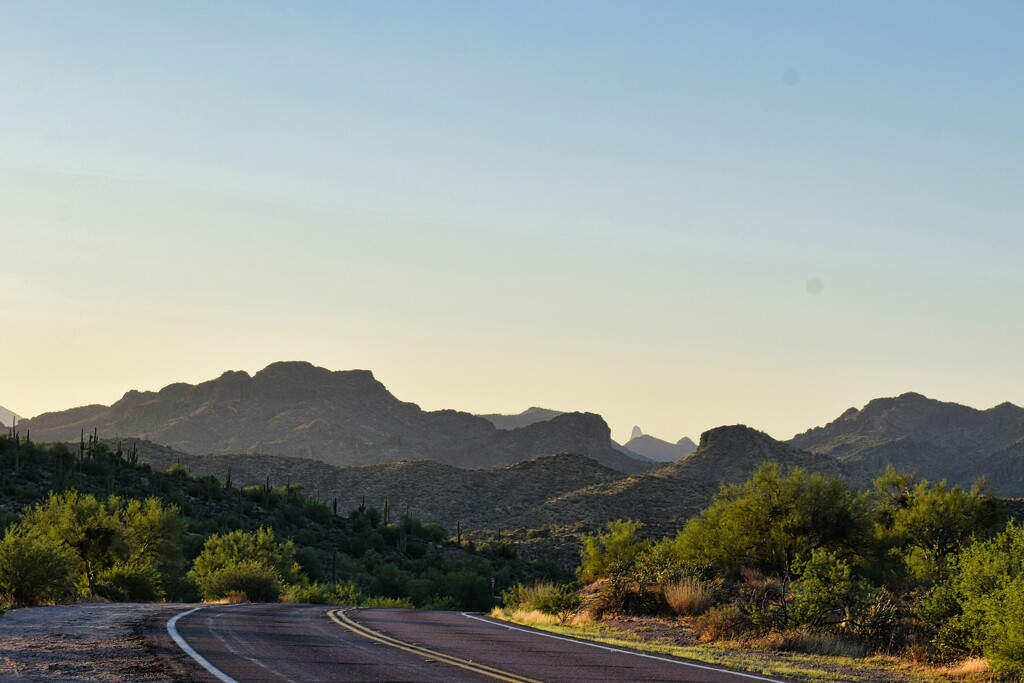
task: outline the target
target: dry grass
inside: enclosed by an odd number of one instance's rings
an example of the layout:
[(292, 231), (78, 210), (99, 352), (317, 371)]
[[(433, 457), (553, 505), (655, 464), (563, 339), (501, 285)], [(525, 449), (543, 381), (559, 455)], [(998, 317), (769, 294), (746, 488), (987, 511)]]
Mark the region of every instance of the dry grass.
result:
[[(853, 658), (862, 658), (869, 655), (869, 649), (862, 644), (830, 634), (801, 631), (793, 631), (778, 635), (774, 649), (816, 655)], [(766, 644), (769, 650), (773, 646)]]
[(980, 679), (992, 675), (992, 671), (986, 659), (980, 658), (976, 658), (967, 660), (944, 667), (939, 670), (943, 673), (954, 678), (965, 678)]
[(541, 629), (549, 630), (554, 627), (570, 625), (580, 627), (593, 623), (591, 618), (583, 613), (577, 614), (568, 622), (562, 623), (556, 615), (547, 614), (535, 609), (519, 609), (509, 610), (496, 607), (489, 612), (491, 617)]
[(679, 581), (663, 588), (663, 594), (666, 602), (676, 615), (695, 616), (703, 614), (714, 604), (715, 596), (715, 589), (712, 584), (692, 577), (685, 577)]

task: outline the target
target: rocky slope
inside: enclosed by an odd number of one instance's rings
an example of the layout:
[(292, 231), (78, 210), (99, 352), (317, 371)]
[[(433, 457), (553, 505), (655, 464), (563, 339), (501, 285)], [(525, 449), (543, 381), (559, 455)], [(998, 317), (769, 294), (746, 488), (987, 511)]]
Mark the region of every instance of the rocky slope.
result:
[(934, 400), (915, 393), (907, 393), (898, 397), (873, 400), (860, 410), (851, 408), (831, 423), (796, 436), (789, 443), (799, 448), (830, 456), (844, 463), (854, 464), (867, 471), (878, 472), (888, 464), (931, 480), (945, 479), (952, 484), (971, 485), (979, 476), (985, 476), (993, 490), (1004, 496), (1024, 496), (1024, 409), (1007, 403), (985, 410)]
[(527, 426), (540, 422), (546, 421), (564, 414), (563, 412), (539, 407), (531, 407), (521, 413), (512, 415), (494, 414), (483, 414), (478, 416), (487, 420), (500, 429), (510, 430)]
[(696, 514), (707, 505), (723, 483), (742, 483), (762, 464), (772, 460), (787, 468), (796, 467), (831, 476), (841, 475), (861, 485), (867, 480), (857, 467), (845, 467), (830, 457), (803, 451), (776, 440), (764, 433), (742, 425), (717, 427), (704, 433), (697, 449), (690, 455), (659, 469), (574, 491), (547, 502), (538, 512), (562, 524), (579, 518), (606, 522), (619, 518), (634, 518), (660, 521), (671, 520), (682, 521)]
[(328, 500), (338, 498), (339, 510), (348, 511), (363, 502), (381, 507), (386, 499), (393, 510), (440, 523), (453, 531), (459, 521), (465, 529), (538, 528), (550, 525), (580, 524), (591, 529), (616, 518), (637, 518), (648, 524), (674, 528), (708, 504), (723, 482), (738, 483), (747, 479), (763, 462), (772, 461), (830, 475), (847, 474), (862, 483), (867, 480), (829, 457), (802, 451), (745, 426), (720, 427), (703, 434), (698, 450), (684, 459), (650, 472), (627, 477), (584, 456), (565, 454), (541, 457), (499, 468), (467, 470), (429, 461), (406, 461), (356, 467), (334, 467), (316, 460), (259, 455), (194, 456), (144, 442), (139, 444), (140, 457), (163, 470), (178, 461), (196, 475), (212, 474), (223, 480), (230, 470), (234, 484), (263, 484), (268, 478), (272, 484), (301, 484), (307, 492)]
[(545, 501), (573, 490), (596, 484), (616, 481), (624, 475), (583, 456), (571, 454), (542, 456), (501, 468), (463, 469), (429, 461), (406, 461), (354, 467), (337, 467), (315, 460), (262, 455), (223, 455), (199, 456), (180, 453), (141, 441), (139, 445), (140, 458), (163, 470), (179, 462), (194, 475), (213, 475), (224, 481), (230, 472), (233, 485), (261, 485), (269, 479), (273, 485), (298, 484), (308, 493), (329, 501), (337, 498), (339, 511), (348, 512), (363, 503), (381, 508), (386, 500), (397, 515), (407, 512), (417, 518), (442, 524), (453, 533), (459, 522), (466, 531), (478, 528), (540, 527), (548, 522), (534, 513)]
[(130, 391), (112, 406), (89, 406), (40, 416), (20, 423), (38, 441), (77, 440), (82, 430), (99, 432), (108, 437), (137, 437), (190, 453), (257, 453), (309, 458), (335, 465), (383, 463), (403, 459), (435, 461), (459, 467), (488, 467), (508, 464), (540, 455), (566, 451), (582, 454), (626, 474), (647, 469), (651, 465), (613, 448), (608, 427), (599, 415), (572, 412), (516, 429), (500, 430), (484, 418), (451, 410), (429, 412), (394, 397), (368, 370), (334, 372), (298, 361), (272, 364), (252, 377), (244, 372), (227, 372), (219, 378), (196, 385), (172, 384), (157, 392)]

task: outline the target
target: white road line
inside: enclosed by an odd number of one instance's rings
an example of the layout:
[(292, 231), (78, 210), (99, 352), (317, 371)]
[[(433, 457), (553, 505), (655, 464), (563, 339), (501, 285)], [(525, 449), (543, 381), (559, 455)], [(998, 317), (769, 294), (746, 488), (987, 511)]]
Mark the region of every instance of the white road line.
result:
[(167, 624), (167, 629), (168, 633), (177, 645), (181, 649), (215, 677), (223, 683), (239, 683), (236, 680), (219, 670), (189, 645), (176, 629), (176, 623), (180, 618), (193, 613), (202, 608), (200, 606), (178, 614), (169, 620)]
[(498, 627), (592, 647), (610, 652), (631, 655), (694, 668), (724, 673), (769, 683), (788, 683), (783, 681), (748, 673), (740, 672), (724, 668), (690, 662), (644, 653), (622, 649), (536, 630), (523, 628), (484, 618), (464, 611), (462, 616)]

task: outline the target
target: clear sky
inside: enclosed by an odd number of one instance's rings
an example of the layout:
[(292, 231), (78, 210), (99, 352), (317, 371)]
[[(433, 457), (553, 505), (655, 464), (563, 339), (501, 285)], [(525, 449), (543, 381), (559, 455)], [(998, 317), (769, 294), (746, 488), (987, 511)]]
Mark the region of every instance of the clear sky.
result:
[(602, 413), (620, 440), (635, 425), (671, 441), (721, 424), (744, 423), (783, 439), (876, 397), (911, 391), (985, 408), (1006, 400), (1023, 405), (1024, 293), (1024, 3), (1014, 2), (366, 2), (103, 2), (2, 0), (0, 9), (0, 403), (27, 416), (89, 403), (112, 403), (126, 391), (210, 379), (229, 369), (256, 371), (276, 360), (306, 360), (335, 370), (369, 368), (395, 395), (425, 407), (515, 413), (531, 405)]

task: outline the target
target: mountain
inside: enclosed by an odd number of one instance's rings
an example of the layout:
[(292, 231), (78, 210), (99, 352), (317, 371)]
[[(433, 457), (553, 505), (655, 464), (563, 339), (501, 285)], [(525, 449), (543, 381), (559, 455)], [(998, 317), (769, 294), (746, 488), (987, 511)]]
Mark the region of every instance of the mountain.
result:
[(363, 500), (380, 508), (387, 499), (393, 510), (410, 512), (414, 517), (438, 522), (453, 531), (458, 521), (465, 528), (540, 528), (552, 524), (581, 524), (590, 529), (616, 518), (637, 518), (651, 525), (678, 525), (708, 505), (722, 482), (737, 483), (745, 481), (764, 461), (775, 461), (787, 468), (796, 466), (829, 475), (850, 473), (832, 458), (802, 451), (742, 425), (716, 428), (703, 434), (700, 445), (692, 455), (656, 470), (627, 476), (580, 455), (564, 453), (539, 457), (502, 467), (468, 470), (430, 461), (405, 461), (354, 467), (335, 467), (316, 460), (260, 455), (190, 456), (144, 442), (139, 444), (140, 458), (163, 470), (178, 461), (195, 475), (211, 474), (225, 480), (229, 467), (234, 484), (263, 484), (268, 477), (272, 484), (301, 484), (307, 493), (326, 499), (338, 498), (340, 511), (358, 506)]
[(678, 460), (695, 451), (697, 446), (690, 438), (684, 437), (674, 444), (643, 433), (633, 438), (625, 444), (624, 448), (656, 462), (670, 462)]
[(521, 413), (512, 415), (494, 414), (484, 414), (478, 416), (487, 420), (499, 429), (508, 430), (524, 427), (540, 422), (546, 421), (564, 414), (563, 412), (539, 407), (531, 407)]
[(416, 518), (439, 523), (454, 533), (457, 523), (464, 529), (484, 528), (539, 527), (546, 523), (532, 512), (548, 499), (582, 487), (623, 478), (622, 474), (583, 456), (565, 453), (538, 457), (506, 466), (486, 469), (463, 469), (431, 461), (406, 461), (350, 467), (337, 467), (315, 460), (262, 455), (224, 455), (202, 456), (183, 454), (142, 441), (138, 446), (140, 457), (161, 471), (178, 462), (194, 475), (213, 475), (224, 481), (230, 468), (233, 485), (262, 485), (268, 478), (273, 485), (300, 484), (306, 493), (330, 501), (337, 497), (339, 511), (348, 511), (364, 503), (382, 508), (385, 501), (399, 514), (407, 512)]
[(579, 519), (606, 521), (622, 518), (683, 521), (696, 514), (707, 505), (723, 483), (740, 483), (748, 479), (761, 464), (770, 461), (777, 462), (784, 468), (799, 467), (829, 476), (844, 475), (856, 483), (863, 483), (865, 478), (855, 466), (844, 467), (829, 456), (810, 453), (776, 440), (764, 433), (742, 425), (717, 427), (702, 434), (700, 444), (692, 454), (659, 469), (574, 491), (546, 503), (537, 513), (561, 523)]
[(16, 418), (21, 419), (18, 415), (12, 411), (0, 405), (0, 428), (9, 428)]
[(271, 365), (252, 376), (244, 372), (228, 372), (216, 379), (195, 385), (174, 383), (156, 392), (130, 391), (111, 406), (90, 406), (42, 415), (20, 423), (38, 441), (79, 440), (81, 432), (96, 429), (106, 437), (131, 437), (149, 440), (188, 453), (257, 453), (316, 459), (332, 465), (358, 465), (404, 460), (429, 460), (464, 468), (502, 466), (538, 455), (562, 452), (576, 452), (625, 474), (649, 469), (651, 465), (613, 448), (609, 428), (600, 416), (587, 413), (568, 413), (516, 429), (500, 430), (484, 418), (451, 410), (429, 412), (395, 397), (367, 370), (333, 372), (304, 362), (284, 362)]
[(971, 485), (979, 476), (986, 476), (992, 489), (1003, 496), (1024, 496), (1024, 409), (1008, 403), (985, 410), (934, 400), (916, 393), (907, 393), (895, 398), (874, 399), (860, 410), (851, 408), (825, 426), (815, 428), (794, 437), (789, 443), (796, 447), (836, 458), (839, 462), (854, 464), (868, 471), (879, 472), (888, 464), (933, 481), (943, 479), (952, 484)]

